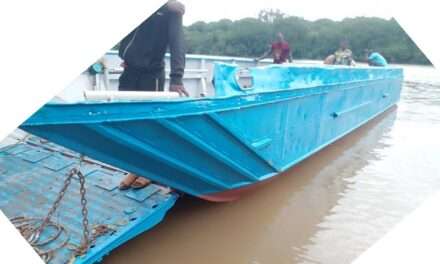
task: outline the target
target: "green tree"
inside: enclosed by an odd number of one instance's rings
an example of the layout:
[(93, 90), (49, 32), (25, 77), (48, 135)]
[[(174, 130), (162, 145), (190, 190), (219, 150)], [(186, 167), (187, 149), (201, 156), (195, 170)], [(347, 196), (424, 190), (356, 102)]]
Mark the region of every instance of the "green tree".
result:
[(381, 53), (392, 63), (430, 64), (430, 62), (399, 25), (395, 19), (386, 19), (371, 17), (348, 18), (341, 21), (333, 21), (329, 19), (321, 19), (314, 21), (309, 21), (302, 18), (285, 14), (278, 9), (261, 10), (257, 18), (246, 18), (235, 21), (225, 19), (215, 22), (208, 23), (204, 22), (197, 22), (185, 28), (185, 32), (188, 53), (197, 54), (251, 57), (258, 57), (264, 52), (275, 38), (276, 32), (282, 32), (292, 47), (294, 59), (309, 59), (322, 60), (337, 49), (342, 39), (347, 39), (357, 61), (364, 60), (364, 49), (372, 49)]

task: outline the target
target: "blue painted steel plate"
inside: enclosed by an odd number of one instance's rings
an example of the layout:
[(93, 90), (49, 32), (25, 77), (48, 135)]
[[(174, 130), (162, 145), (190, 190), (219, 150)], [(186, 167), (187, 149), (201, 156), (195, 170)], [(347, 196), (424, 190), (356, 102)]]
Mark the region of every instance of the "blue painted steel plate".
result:
[[(86, 182), (86, 197), (88, 201), (89, 221), (91, 230), (98, 225), (107, 225), (112, 231), (98, 238), (88, 253), (84, 256), (74, 259), (74, 263), (81, 264), (89, 264), (99, 261), (112, 250), (137, 235), (150, 229), (161, 221), (167, 212), (174, 204), (177, 199), (177, 194), (165, 192), (162, 188), (155, 185), (143, 191), (145, 199), (133, 199), (126, 196), (127, 191), (120, 191), (115, 187), (125, 172), (95, 164), (85, 164), (87, 177)], [(43, 149), (48, 145), (36, 146), (30, 146), (26, 144), (20, 144), (0, 149), (0, 208), (8, 218), (23, 216), (39, 218), (46, 216), (59, 191), (63, 185), (67, 172), (78, 163), (76, 159)], [(69, 243), (80, 244), (82, 231), (79, 189), (79, 181), (74, 178), (66, 194), (53, 218), (55, 222), (62, 224), (68, 231), (70, 235)], [(68, 263), (72, 256), (72, 251), (66, 247), (57, 251), (51, 263)], [(48, 230), (42, 235), (43, 239), (48, 237), (52, 231)], [(32, 145), (39, 141), (32, 139)], [(49, 244), (48, 247), (54, 246), (57, 241), (53, 244)], [(19, 153), (30, 153), (24, 156)]]
[(113, 173), (113, 174), (101, 171), (102, 170), (97, 170), (89, 174), (91, 178), (92, 177), (96, 178), (97, 180), (96, 186), (108, 191), (112, 191), (118, 188), (119, 184), (123, 179), (125, 176), (125, 174), (117, 173)]
[(52, 154), (45, 151), (37, 149), (31, 149), (31, 150), (19, 153), (17, 156), (23, 159), (32, 163), (35, 163), (47, 158)]
[(72, 159), (61, 155), (51, 155), (51, 156), (41, 161), (44, 167), (54, 171), (59, 171), (75, 163)]
[(16, 144), (18, 145), (7, 146), (4, 151), (5, 153), (14, 155), (27, 151), (31, 150), (30, 149), (29, 147), (24, 145), (25, 144)]
[(160, 191), (160, 190), (161, 189), (154, 185), (150, 185), (147, 187), (142, 189), (136, 190), (129, 190), (126, 194), (126, 196), (130, 198), (139, 202), (142, 202), (149, 198), (151, 196)]

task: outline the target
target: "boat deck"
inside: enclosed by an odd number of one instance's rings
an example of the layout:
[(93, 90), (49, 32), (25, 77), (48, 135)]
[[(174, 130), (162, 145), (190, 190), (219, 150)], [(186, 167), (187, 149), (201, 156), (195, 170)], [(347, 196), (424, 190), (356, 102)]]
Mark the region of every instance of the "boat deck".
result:
[[(56, 251), (50, 263), (94, 263), (100, 260), (112, 250), (135, 236), (151, 228), (160, 222), (179, 196), (168, 189), (152, 183), (146, 188), (136, 191), (121, 191), (117, 188), (125, 173), (119, 170), (92, 160), (87, 160), (81, 165), (81, 170), (86, 179), (86, 193), (89, 223), (89, 228), (92, 232), (97, 226), (106, 226), (109, 231), (96, 239), (87, 254), (81, 257), (73, 258), (73, 251), (66, 246)], [(0, 209), (10, 219), (17, 217), (38, 218), (44, 218), (50, 209), (65, 181), (67, 173), (78, 164), (78, 154), (51, 143), (45, 142), (38, 138), (32, 137), (26, 141), (0, 148)], [(69, 244), (79, 245), (82, 237), (82, 218), (80, 201), (79, 180), (75, 176), (52, 220), (61, 225), (67, 230), (67, 234), (42, 247), (44, 250), (54, 248), (69, 237)], [(49, 227), (41, 236), (40, 242), (50, 237), (52, 232)]]

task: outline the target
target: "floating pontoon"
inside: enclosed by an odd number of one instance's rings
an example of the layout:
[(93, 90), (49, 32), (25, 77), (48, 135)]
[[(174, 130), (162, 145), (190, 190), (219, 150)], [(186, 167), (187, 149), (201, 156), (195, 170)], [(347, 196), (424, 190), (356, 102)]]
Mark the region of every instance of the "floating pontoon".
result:
[[(81, 182), (78, 177), (73, 177), (68, 183), (66, 175), (78, 166), (80, 158), (78, 154), (66, 149), (35, 137), (32, 137), (19, 143), (9, 145), (0, 149), (0, 209), (13, 223), (31, 244), (45, 262), (57, 264), (90, 264), (98, 262), (112, 250), (136, 236), (150, 229), (161, 221), (177, 199), (178, 195), (167, 188), (156, 184), (152, 184), (141, 190), (121, 191), (117, 188), (121, 179), (125, 176), (125, 172), (100, 162), (89, 159), (83, 160), (80, 169), (85, 178), (85, 196), (81, 196)], [(84, 224), (88, 230), (88, 243), (82, 253), (78, 252), (83, 242), (85, 231)], [(37, 230), (47, 218), (47, 223), (41, 230)], [(88, 210), (84, 218), (82, 209)], [(51, 217), (47, 217), (49, 212), (53, 213)], [(57, 199), (62, 192), (61, 200)], [(85, 208), (81, 205), (85, 201)]]

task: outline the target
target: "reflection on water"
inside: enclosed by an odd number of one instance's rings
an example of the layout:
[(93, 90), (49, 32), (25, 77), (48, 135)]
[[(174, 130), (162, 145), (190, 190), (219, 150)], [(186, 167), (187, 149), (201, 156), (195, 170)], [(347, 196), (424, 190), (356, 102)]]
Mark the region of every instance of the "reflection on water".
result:
[(197, 200), (182, 199), (163, 223), (153, 230), (133, 240), (105, 259), (105, 263), (247, 263), (252, 264), (263, 263), (349, 263), (381, 237), (406, 215), (416, 208), (422, 201), (434, 192), (440, 190), (440, 85), (440, 78), (420, 83), (419, 78), (411, 79), (411, 72), (433, 71), (428, 68), (407, 67), (408, 82), (402, 93), (402, 99), (399, 105), (348, 136), (301, 163), (274, 181), (237, 202), (226, 204), (213, 204)]

